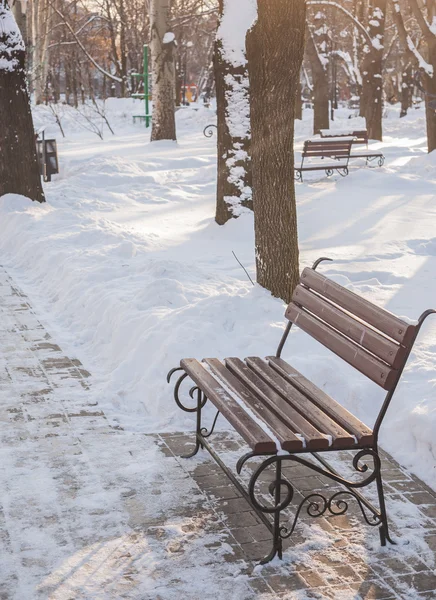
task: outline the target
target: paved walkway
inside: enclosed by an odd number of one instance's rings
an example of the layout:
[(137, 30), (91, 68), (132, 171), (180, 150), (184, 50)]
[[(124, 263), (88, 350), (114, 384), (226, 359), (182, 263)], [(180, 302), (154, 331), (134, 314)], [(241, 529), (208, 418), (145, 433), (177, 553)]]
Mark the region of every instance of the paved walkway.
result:
[[(356, 506), (345, 516), (310, 519), (306, 513), (295, 533), (293, 544), (285, 551), (285, 560), (263, 568), (256, 567), (256, 560), (270, 550), (269, 533), (205, 452), (188, 461), (177, 458), (192, 447), (192, 435), (180, 434), (143, 435), (112, 428), (89, 392), (91, 377), (78, 361), (69, 359), (41, 325), (28, 300), (0, 267), (0, 327), (3, 342), (0, 363), (0, 600), (71, 599), (224, 600), (333, 598), (337, 600), (436, 598), (436, 494), (386, 456), (383, 461), (393, 533), (401, 542), (394, 548), (380, 549), (377, 530), (365, 525)], [(298, 465), (286, 470), (297, 490), (297, 499), (314, 489), (325, 490), (327, 482)], [(226, 462), (232, 465), (245, 449), (241, 441), (228, 433), (216, 434), (216, 443)], [(344, 453), (343, 465), (349, 465), (351, 457)]]

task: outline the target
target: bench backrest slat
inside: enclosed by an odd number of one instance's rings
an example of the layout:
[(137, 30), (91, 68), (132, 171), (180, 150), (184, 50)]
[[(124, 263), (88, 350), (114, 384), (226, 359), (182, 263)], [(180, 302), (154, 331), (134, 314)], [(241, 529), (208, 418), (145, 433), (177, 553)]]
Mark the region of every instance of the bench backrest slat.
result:
[(321, 130), (321, 139), (328, 139), (329, 137), (348, 136), (354, 136), (353, 144), (368, 144), (368, 134), (367, 130), (356, 130), (352, 131), (348, 130), (341, 131), (341, 130), (337, 131), (333, 130)]
[(286, 314), (287, 318), (315, 339), (384, 389), (389, 390), (393, 387), (397, 379), (397, 371), (393, 369), (383, 362), (324, 323), (292, 302), (288, 307)]
[(344, 312), (332, 304), (303, 286), (299, 285), (295, 291), (293, 297), (293, 301), (325, 322), (391, 366), (397, 369), (403, 364), (407, 351), (405, 347), (379, 333), (376, 329), (371, 328), (361, 321)]
[(416, 327), (403, 321), (391, 313), (377, 306), (324, 276), (307, 267), (302, 273), (300, 283), (318, 293), (336, 304), (343, 309), (367, 323), (374, 328), (403, 345), (409, 347), (413, 341)]
[(286, 317), (358, 370), (387, 390), (391, 389), (397, 382), (399, 371), (403, 368), (416, 334), (416, 326), (408, 324), (394, 315), (359, 296), (310, 268), (306, 268), (303, 272), (290, 304), (286, 312)]
[(349, 157), (351, 149), (352, 143), (351, 139), (331, 141), (327, 139), (322, 139), (318, 140), (305, 140), (302, 155), (303, 158), (319, 157)]

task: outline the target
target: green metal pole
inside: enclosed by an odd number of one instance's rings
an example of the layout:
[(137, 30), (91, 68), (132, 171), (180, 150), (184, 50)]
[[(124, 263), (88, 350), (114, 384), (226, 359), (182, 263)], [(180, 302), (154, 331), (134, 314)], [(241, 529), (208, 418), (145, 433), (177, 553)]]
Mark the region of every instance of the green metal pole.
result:
[(145, 102), (145, 123), (146, 127), (149, 127), (151, 118), (149, 112), (149, 80), (148, 57), (148, 46), (144, 44), (143, 53), (143, 79)]

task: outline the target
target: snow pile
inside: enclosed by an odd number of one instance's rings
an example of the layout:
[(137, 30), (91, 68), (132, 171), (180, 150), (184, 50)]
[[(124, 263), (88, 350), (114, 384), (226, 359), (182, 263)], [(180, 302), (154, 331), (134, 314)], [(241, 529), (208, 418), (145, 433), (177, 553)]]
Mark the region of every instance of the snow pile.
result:
[(237, 3), (232, 0), (224, 0), (224, 8), (217, 34), (217, 39), (221, 40), (225, 59), (231, 64), (236, 67), (246, 64), (245, 47), (245, 39), (247, 31), (252, 27), (257, 17), (257, 4), (256, 0), (240, 0)]
[[(93, 394), (115, 424), (137, 431), (193, 429), (193, 418), (176, 408), (165, 375), (183, 357), (265, 356), (275, 351), (284, 327), (284, 305), (258, 286), (253, 287), (232, 255), (232, 249), (254, 277), (253, 217), (249, 213), (221, 228), (214, 224), (216, 160), (215, 141), (204, 138), (201, 131), (209, 112), (182, 110), (177, 113), (179, 143), (149, 143), (149, 133), (143, 126), (132, 126), (129, 116), (114, 118), (116, 135), (101, 140), (87, 132), (69, 132), (66, 141), (58, 138), (61, 173), (46, 188), (48, 203), (41, 206), (11, 195), (0, 200), (0, 247), (2, 262), (29, 297), (67, 353), (76, 355), (93, 375)], [(309, 265), (320, 256), (330, 256), (335, 262), (322, 265), (320, 270), (352, 290), (408, 320), (415, 320), (436, 302), (436, 268), (434, 158), (425, 154), (424, 111), (416, 110), (400, 122), (396, 106), (385, 123), (385, 143), (373, 144), (387, 155), (384, 168), (367, 168), (356, 160), (347, 178), (325, 178), (316, 173), (297, 189), (301, 267)], [(381, 445), (436, 488), (436, 399), (436, 319), (427, 319), (381, 431)], [(384, 392), (295, 327), (282, 356), (371, 426), (383, 401)], [(297, 122), (297, 150), (311, 133), (311, 111), (307, 111), (302, 122)], [(348, 119), (349, 111), (337, 111), (334, 127), (359, 129), (361, 119)], [(125, 101), (120, 102), (120, 113), (125, 112)]]

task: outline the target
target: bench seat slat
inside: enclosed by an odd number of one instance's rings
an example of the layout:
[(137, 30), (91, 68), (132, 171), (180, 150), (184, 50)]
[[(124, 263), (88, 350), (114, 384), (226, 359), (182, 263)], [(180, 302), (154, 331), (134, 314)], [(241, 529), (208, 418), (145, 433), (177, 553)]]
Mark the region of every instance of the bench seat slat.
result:
[(250, 357), (245, 359), (247, 365), (257, 373), (267, 384), (288, 401), (293, 410), (297, 410), (307, 418), (317, 428), (325, 434), (332, 436), (332, 448), (350, 448), (356, 445), (356, 441), (352, 435), (336, 422), (330, 418), (329, 414), (324, 411), (316, 405), (285, 379), (280, 376), (277, 372), (262, 359), (255, 357)]
[(392, 340), (385, 337), (373, 329), (367, 326), (362, 322), (355, 319), (334, 306), (326, 300), (300, 284), (295, 290), (293, 296), (293, 301), (332, 326), (387, 363), (397, 370), (404, 362), (407, 352), (405, 348)]
[(285, 361), (280, 358), (269, 356), (267, 359), (270, 366), (274, 369), (302, 393), (309, 397), (311, 401), (327, 413), (333, 419), (345, 429), (357, 438), (360, 445), (365, 446), (370, 446), (374, 443), (374, 438), (372, 430), (356, 417), (322, 390), (305, 377)]
[(214, 375), (230, 389), (241, 398), (246, 405), (262, 420), (279, 440), (283, 449), (289, 451), (302, 449), (303, 445), (302, 442), (278, 416), (271, 411), (270, 407), (248, 389), (219, 359), (211, 358), (203, 361), (210, 369)]
[(276, 452), (277, 449), (276, 444), (266, 433), (220, 385), (208, 371), (195, 359), (186, 358), (181, 360), (180, 365), (194, 382), (198, 385), (209, 399), (223, 415), (255, 452), (262, 453)]
[[(225, 377), (227, 381), (238, 382), (251, 392), (248, 396), (257, 398), (266, 408), (265, 414), (269, 424), (275, 424), (278, 420), (284, 425), (288, 432), (288, 436), (291, 441), (295, 439), (301, 441), (295, 434), (300, 434), (304, 439), (308, 448), (321, 450), (323, 448), (328, 448), (329, 443), (327, 438), (314, 427), (303, 417), (289, 410), (289, 405), (272, 390), (258, 377), (238, 358), (226, 358), (225, 363), (227, 368), (219, 373), (219, 377)], [(215, 365), (212, 365), (210, 360), (206, 360), (207, 364), (215, 371)], [(288, 443), (282, 447), (287, 450)]]
[(364, 321), (401, 344), (408, 346), (413, 342), (416, 326), (408, 324), (389, 312), (381, 308), (374, 305), (369, 301), (346, 289), (322, 275), (309, 268), (305, 268), (300, 279), (300, 283), (318, 293)]
[(271, 412), (276, 414), (292, 431), (301, 435), (305, 440), (307, 449), (318, 450), (326, 448), (330, 445), (327, 437), (314, 426), (303, 416), (294, 409), (278, 394), (269, 386), (255, 373), (245, 365), (243, 361), (237, 358), (226, 358), (225, 363), (228, 369), (254, 393), (268, 408)]
[(398, 377), (398, 372), (373, 356), (366, 351), (314, 317), (309, 313), (298, 307), (294, 304), (290, 304), (286, 312), (287, 318), (311, 336), (340, 357), (380, 386), (386, 390), (391, 390)]
[(322, 163), (312, 164), (306, 164), (302, 166), (295, 164), (295, 170), (304, 171), (314, 170), (343, 169), (348, 167), (347, 163), (343, 163), (339, 162), (320, 164)]
[(367, 150), (369, 151), (357, 151), (353, 152), (350, 154), (350, 158), (360, 158), (379, 157), (384, 157), (384, 156), (382, 152), (373, 151)]

